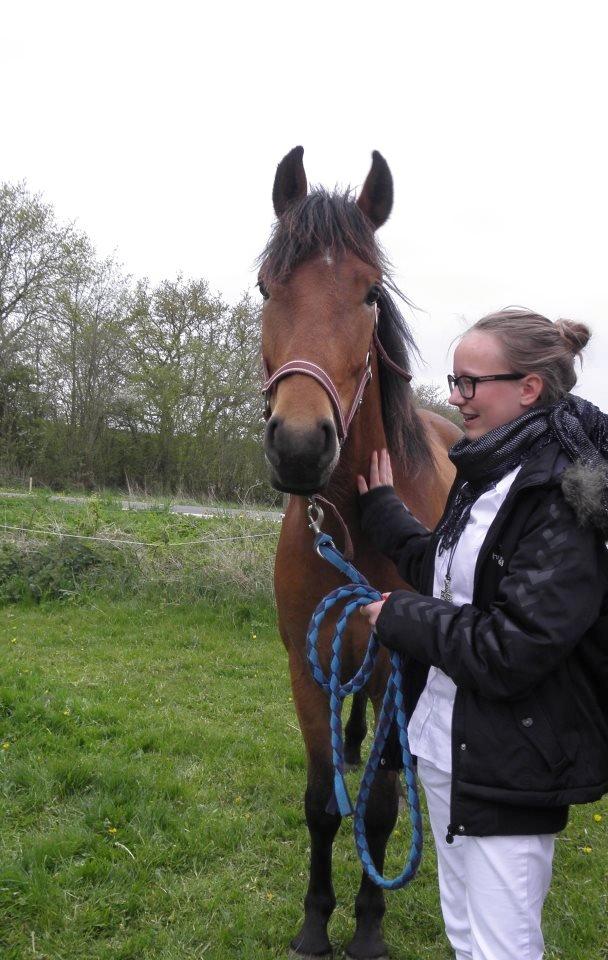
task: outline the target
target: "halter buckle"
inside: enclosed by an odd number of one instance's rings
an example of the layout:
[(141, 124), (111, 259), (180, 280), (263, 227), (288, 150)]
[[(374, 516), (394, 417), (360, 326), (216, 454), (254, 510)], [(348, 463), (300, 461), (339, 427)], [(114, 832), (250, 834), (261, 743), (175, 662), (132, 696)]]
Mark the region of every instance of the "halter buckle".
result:
[(309, 505), (307, 509), (307, 513), (309, 521), (308, 525), (311, 530), (317, 535), (322, 532), (321, 527), (324, 520), (324, 511), (315, 501), (314, 496), (309, 499)]

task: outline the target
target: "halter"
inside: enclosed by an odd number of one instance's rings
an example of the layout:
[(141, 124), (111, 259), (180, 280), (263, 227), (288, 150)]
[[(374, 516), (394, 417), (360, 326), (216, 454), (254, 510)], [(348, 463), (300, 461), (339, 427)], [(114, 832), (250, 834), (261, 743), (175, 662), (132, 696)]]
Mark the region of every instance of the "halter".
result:
[(377, 331), (378, 323), (378, 308), (376, 302), (374, 327), (370, 344), (364, 364), (364, 369), (357, 386), (354, 397), (346, 414), (343, 410), (339, 394), (332, 380), (322, 367), (311, 361), (304, 359), (297, 359), (286, 362), (270, 375), (265, 359), (263, 359), (265, 379), (262, 389), (266, 401), (265, 420), (271, 417), (270, 400), (272, 390), (279, 381), (292, 374), (306, 375), (314, 379), (322, 386), (329, 398), (335, 415), (337, 433), (340, 445), (344, 444), (352, 421), (362, 401), (365, 390), (372, 377), (371, 362), (371, 347), (375, 347), (377, 355), (386, 365), (405, 380), (410, 383), (412, 376), (396, 364), (387, 354), (379, 339)]

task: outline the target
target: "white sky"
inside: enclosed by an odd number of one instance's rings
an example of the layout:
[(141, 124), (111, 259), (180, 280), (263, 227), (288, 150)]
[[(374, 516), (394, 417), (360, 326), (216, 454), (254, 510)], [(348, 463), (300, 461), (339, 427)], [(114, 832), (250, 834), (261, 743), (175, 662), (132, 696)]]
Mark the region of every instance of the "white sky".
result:
[(256, 282), (252, 263), (265, 242), (272, 222), (271, 190), (276, 164), (293, 145), (304, 144), (308, 181), (332, 186), (363, 183), (374, 147), (384, 154), (394, 174), (396, 202), (391, 219), (379, 235), (395, 266), (398, 283), (421, 309), (411, 320), (425, 363), (419, 377), (444, 384), (450, 339), (485, 312), (510, 304), (523, 304), (555, 318), (561, 316), (584, 320), (594, 329), (578, 391), (608, 410), (608, 373), (603, 362), (608, 342), (607, 232), (608, 228), (607, 63), (606, 48), (608, 9), (602, 0), (424, 0), (328, 0), (294, 4), (265, 0), (256, 3), (116, 0), (0, 0), (2, 38), (0, 180), (22, 180), (52, 203), (61, 219), (72, 219), (89, 234), (101, 255), (115, 252), (127, 272), (156, 281), (181, 273), (205, 278), (231, 302)]

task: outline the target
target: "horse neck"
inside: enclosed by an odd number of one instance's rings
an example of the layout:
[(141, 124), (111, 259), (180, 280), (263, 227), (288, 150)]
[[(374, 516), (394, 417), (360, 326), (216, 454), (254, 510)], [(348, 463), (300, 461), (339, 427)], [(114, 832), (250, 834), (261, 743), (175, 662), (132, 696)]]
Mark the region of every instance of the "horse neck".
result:
[[(363, 403), (353, 419), (347, 440), (343, 447), (339, 463), (324, 494), (336, 507), (355, 539), (359, 531), (359, 513), (356, 477), (359, 473), (368, 480), (372, 453), (388, 447), (382, 414), (382, 403), (376, 357), (373, 361), (373, 376), (364, 396)], [(392, 467), (395, 487), (399, 495), (417, 517), (431, 529), (443, 511), (443, 506), (452, 478), (452, 470), (445, 457), (445, 444), (440, 451), (445, 462), (443, 474), (438, 472), (435, 457), (438, 451), (436, 439), (432, 440), (433, 430), (425, 426), (435, 465), (412, 469), (393, 458)]]

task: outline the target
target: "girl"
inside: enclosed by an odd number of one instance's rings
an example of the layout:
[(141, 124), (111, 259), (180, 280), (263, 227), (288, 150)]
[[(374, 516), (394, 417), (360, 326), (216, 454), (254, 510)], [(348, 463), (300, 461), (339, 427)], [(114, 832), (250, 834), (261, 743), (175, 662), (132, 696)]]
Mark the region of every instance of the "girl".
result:
[(405, 660), (410, 744), (426, 796), (437, 852), (441, 903), (447, 934), (458, 960), (541, 960), (544, 949), (540, 915), (550, 883), (555, 834), (566, 826), (569, 804), (594, 801), (608, 791), (608, 556), (604, 540), (608, 533), (607, 487), (608, 419), (596, 407), (568, 393), (575, 383), (574, 361), (591, 336), (587, 326), (563, 320), (554, 324), (540, 315), (515, 308), (483, 317), (462, 337), (455, 352), (450, 400), (462, 413), (464, 436), (449, 452), (458, 472), (442, 519), (432, 534), (410, 514), (394, 493), (388, 452), (372, 456), (369, 482), (358, 477), (363, 528), (380, 550), (394, 560), (403, 578), (418, 592), (398, 591), (362, 609), (384, 646), (401, 652)]

